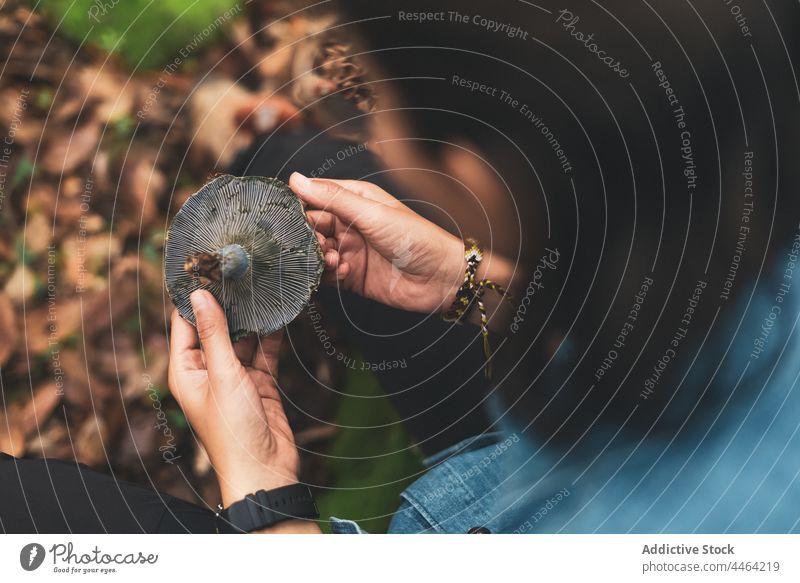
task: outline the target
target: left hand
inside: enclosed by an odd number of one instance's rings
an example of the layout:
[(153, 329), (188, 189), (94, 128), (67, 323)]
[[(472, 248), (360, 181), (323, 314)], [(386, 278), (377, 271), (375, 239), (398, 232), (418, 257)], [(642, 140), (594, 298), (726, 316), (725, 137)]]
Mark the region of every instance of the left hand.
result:
[(172, 320), (169, 372), (169, 386), (207, 452), (218, 477), (223, 505), (227, 506), (259, 490), (268, 490), (297, 482), (299, 459), (292, 432), (284, 411), (276, 383), (278, 357), (282, 330), (264, 338), (249, 337), (232, 344), (223, 310), (209, 292), (200, 289), (192, 294), (191, 299), (197, 323), (197, 330), (174, 312)]
[(328, 282), (335, 282), (343, 288), (384, 304), (409, 311), (428, 313), (442, 312), (449, 309), (463, 280), (466, 266), (463, 241), (418, 214), (378, 186), (369, 182), (346, 180), (310, 179), (296, 172), (290, 177), (289, 186), (311, 208), (306, 214), (318, 235), (325, 253), (326, 271), (323, 277)]

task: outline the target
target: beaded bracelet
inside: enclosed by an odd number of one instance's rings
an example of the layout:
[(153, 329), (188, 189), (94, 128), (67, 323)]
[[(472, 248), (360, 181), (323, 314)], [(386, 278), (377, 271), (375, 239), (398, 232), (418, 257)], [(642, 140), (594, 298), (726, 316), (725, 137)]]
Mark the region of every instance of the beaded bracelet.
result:
[(475, 240), (468, 237), (465, 241), (465, 252), (466, 268), (463, 282), (456, 293), (455, 299), (451, 307), (443, 316), (444, 321), (462, 322), (476, 304), (480, 313), (480, 328), (483, 339), (483, 345), (486, 362), (484, 369), (487, 379), (491, 377), (491, 351), (488, 326), (488, 319), (483, 297), (487, 289), (495, 291), (511, 302), (511, 297), (507, 290), (489, 279), (476, 280), (477, 270), (483, 258), (483, 253)]

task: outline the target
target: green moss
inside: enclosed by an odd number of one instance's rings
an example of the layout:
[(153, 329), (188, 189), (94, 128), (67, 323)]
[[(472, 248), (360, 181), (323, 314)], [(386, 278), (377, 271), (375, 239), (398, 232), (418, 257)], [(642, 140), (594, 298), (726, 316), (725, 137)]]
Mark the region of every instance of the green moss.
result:
[(131, 66), (146, 69), (160, 69), (177, 58), (182, 61), (191, 58), (219, 36), (222, 26), (244, 11), (244, 0), (128, 0), (43, 0), (40, 4), (52, 23), (62, 33), (78, 44), (86, 38), (88, 42), (120, 56)]
[[(342, 427), (331, 445), (329, 463), (334, 474), (334, 490), (325, 491), (317, 496), (321, 517), (320, 525), (324, 531), (331, 532), (327, 519), (331, 516), (356, 520), (364, 530), (374, 533), (386, 532), (393, 513), (400, 505), (400, 493), (423, 471), (420, 457), (409, 448), (411, 439), (401, 424), (388, 398), (384, 396), (374, 375), (365, 371), (349, 370), (345, 390), (340, 402), (335, 422)], [(384, 425), (388, 426), (371, 429), (350, 428)]]
[(175, 427), (179, 429), (185, 429), (188, 427), (188, 423), (183, 412), (178, 409), (171, 409), (166, 412), (166, 415), (169, 423)]
[(35, 166), (25, 154), (20, 158), (20, 162), (16, 168), (12, 178), (12, 188), (15, 188), (35, 174)]
[(52, 89), (48, 88), (42, 88), (36, 96), (35, 103), (37, 107), (46, 111), (50, 108), (53, 98), (53, 94)]

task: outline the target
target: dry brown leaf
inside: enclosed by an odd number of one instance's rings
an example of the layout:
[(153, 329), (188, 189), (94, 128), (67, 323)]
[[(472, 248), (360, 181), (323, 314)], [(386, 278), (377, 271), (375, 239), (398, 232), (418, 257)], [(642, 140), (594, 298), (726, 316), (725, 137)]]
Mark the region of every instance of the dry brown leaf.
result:
[(26, 205), (28, 213), (39, 213), (46, 217), (54, 217), (57, 200), (56, 190), (51, 183), (39, 180), (35, 180), (31, 185), (28, 191)]
[(127, 469), (132, 472), (138, 472), (145, 468), (149, 462), (153, 461), (158, 456), (157, 432), (154, 427), (151, 411), (135, 410), (128, 414), (127, 425), (123, 431), (115, 451), (113, 460), (116, 466)]
[(19, 336), (16, 317), (15, 309), (11, 300), (6, 294), (0, 293), (0, 328), (3, 332), (2, 342), (0, 342), (0, 367), (6, 364), (10, 357), (16, 349)]
[(86, 100), (82, 94), (70, 96), (58, 100), (51, 109), (50, 122), (66, 123), (68, 121), (74, 121), (78, 116), (86, 107)]
[(114, 122), (132, 113), (136, 88), (136, 81), (114, 71), (108, 66), (85, 65), (76, 73), (76, 80), (79, 85), (80, 95), (90, 95), (99, 102), (95, 115), (104, 123)]
[(0, 451), (9, 455), (16, 457), (21, 457), (26, 452), (26, 446), (24, 433), (21, 430), (11, 419), (6, 418), (6, 412), (0, 409)]
[(18, 264), (5, 286), (5, 292), (10, 300), (18, 305), (28, 302), (35, 295), (37, 279), (35, 275), (28, 267), (23, 264)]
[(54, 382), (49, 382), (38, 387), (24, 403), (13, 403), (4, 411), (0, 411), (0, 450), (18, 458), (27, 452), (27, 438), (31, 435), (38, 433), (50, 417), (61, 399)]
[(137, 289), (136, 277), (138, 258), (134, 256), (121, 257), (113, 267), (110, 277), (111, 287), (110, 292), (107, 281), (103, 289), (65, 298), (58, 296), (50, 311), (44, 306), (26, 310), (27, 344), (30, 351), (37, 355), (48, 349), (50, 338), (54, 343), (62, 342), (79, 334), (87, 339), (87, 345), (97, 333), (107, 330), (112, 319), (118, 322), (130, 313), (135, 304)]
[(58, 353), (57, 359), (64, 376), (64, 398), (66, 402), (73, 406), (83, 410), (92, 410), (92, 396), (90, 386), (90, 381), (87, 375), (87, 365), (82, 355), (77, 350), (73, 349), (62, 348)]
[(72, 437), (77, 461), (90, 466), (96, 466), (107, 461), (106, 448), (110, 445), (108, 442), (108, 428), (106, 422), (101, 418), (97, 416), (92, 416), (83, 423), (77, 432), (72, 434)]
[(48, 248), (52, 241), (52, 219), (46, 218), (44, 214), (38, 213), (30, 213), (25, 228), (25, 238), (26, 252), (36, 255), (44, 253)]
[(34, 454), (43, 457), (58, 459), (64, 459), (72, 456), (72, 451), (66, 426), (62, 420), (52, 418), (42, 430), (33, 434), (28, 438), (26, 450), (29, 455)]
[(61, 184), (61, 194), (66, 197), (71, 198), (77, 196), (84, 191), (85, 187), (84, 180), (77, 176), (69, 176), (64, 178)]
[(165, 176), (156, 165), (156, 159), (153, 153), (139, 150), (130, 152), (126, 157), (118, 171), (119, 178), (119, 190), (117, 194), (117, 207), (115, 213), (115, 233), (122, 237), (147, 231), (153, 223), (158, 215), (158, 202), (165, 189), (167, 182)]
[(41, 168), (47, 172), (59, 175), (71, 173), (79, 166), (89, 161), (97, 148), (101, 133), (101, 124), (93, 120), (79, 126), (73, 132), (71, 127), (67, 129), (60, 129), (53, 132), (48, 139), (44, 152), (40, 159)]
[(54, 381), (49, 381), (35, 389), (32, 398), (20, 408), (20, 418), (19, 423), (23, 433), (27, 436), (42, 428), (53, 413), (57, 406), (61, 401), (62, 395)]
[(166, 385), (169, 356), (168, 349), (165, 337), (161, 335), (152, 335), (145, 341), (148, 356), (146, 369), (137, 348), (132, 346), (130, 350), (124, 355), (125, 363), (125, 376), (126, 380), (122, 391), (123, 397), (126, 402), (138, 400), (148, 406), (152, 405), (152, 401), (149, 397), (148, 389), (152, 387), (162, 387)]

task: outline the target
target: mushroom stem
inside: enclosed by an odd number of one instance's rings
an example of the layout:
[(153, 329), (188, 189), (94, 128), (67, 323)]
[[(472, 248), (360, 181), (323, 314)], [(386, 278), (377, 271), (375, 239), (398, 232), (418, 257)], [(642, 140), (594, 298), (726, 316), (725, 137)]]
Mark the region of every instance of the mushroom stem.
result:
[(221, 269), (223, 279), (241, 279), (248, 271), (250, 264), (250, 260), (249, 256), (243, 247), (237, 244), (229, 244), (220, 249), (219, 254), (221, 258)]
[(203, 285), (224, 280), (234, 280), (241, 279), (248, 272), (250, 265), (250, 257), (243, 247), (237, 244), (228, 244), (215, 253), (201, 252), (187, 258), (183, 269), (193, 277), (198, 278)]

